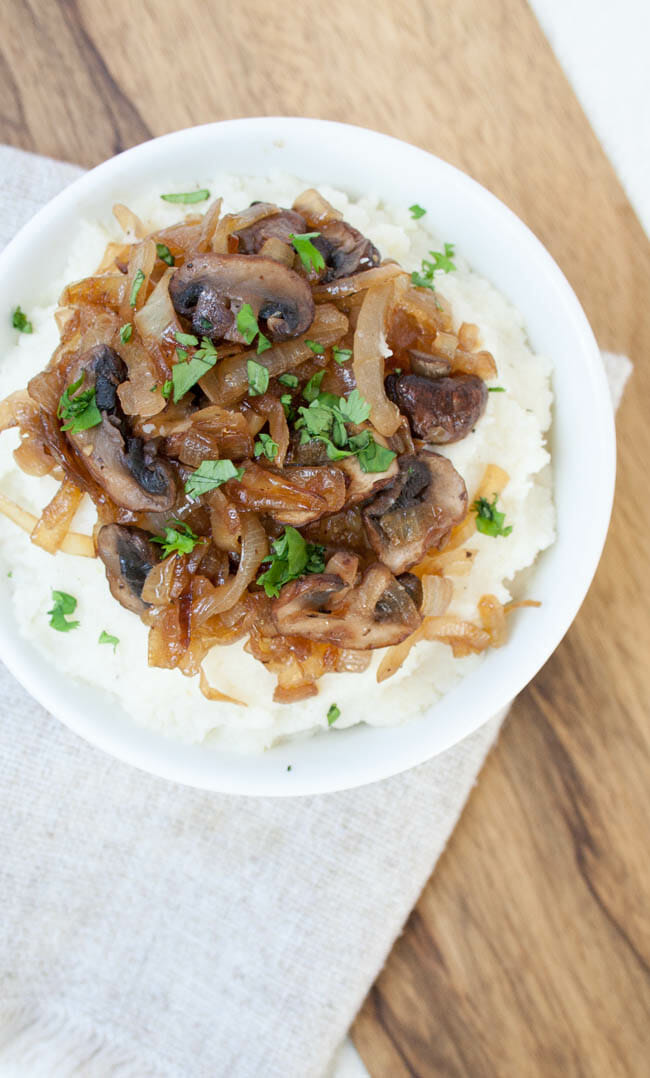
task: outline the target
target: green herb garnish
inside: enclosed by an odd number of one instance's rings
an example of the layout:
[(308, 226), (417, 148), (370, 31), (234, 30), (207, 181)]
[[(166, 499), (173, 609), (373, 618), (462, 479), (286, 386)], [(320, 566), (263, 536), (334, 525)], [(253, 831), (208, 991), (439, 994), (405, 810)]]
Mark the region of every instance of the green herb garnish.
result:
[(161, 393), (165, 399), (169, 399), (171, 395), (173, 388), (173, 380), (166, 380), (163, 384), (161, 389)]
[(269, 434), (261, 433), (254, 445), (255, 457), (265, 456), (268, 460), (274, 460), (277, 455), (279, 448), (278, 443), (273, 440)]
[(285, 584), (306, 574), (323, 572), (325, 564), (324, 555), (325, 548), (317, 544), (308, 543), (294, 527), (286, 526), (283, 535), (272, 543), (272, 552), (264, 561), (270, 563), (269, 568), (257, 578), (257, 583), (263, 587), (269, 597), (277, 597)]
[(67, 421), (61, 427), (61, 431), (70, 431), (75, 434), (93, 427), (102, 422), (102, 417), (96, 403), (95, 389), (91, 388), (77, 393), (83, 383), (86, 372), (82, 372), (80, 378), (65, 389), (60, 399), (57, 411), (58, 418)]
[(112, 645), (115, 653), (116, 648), (120, 641), (116, 636), (110, 634), (103, 629), (98, 639), (98, 644), (105, 644)]
[(311, 232), (304, 234), (290, 234), (289, 238), (300, 258), (304, 268), (308, 273), (313, 270), (317, 272), (325, 268), (325, 262), (323, 256), (316, 246), (310, 241), (320, 236), (320, 232)]
[(238, 468), (228, 459), (220, 460), (204, 460), (201, 464), (185, 483), (185, 491), (191, 499), (195, 499), (221, 485), (231, 479), (241, 479), (244, 473), (244, 468)]
[(169, 266), (174, 266), (175, 262), (174, 256), (171, 253), (168, 246), (162, 243), (157, 243), (156, 248), (158, 257)]
[(207, 189), (200, 189), (190, 192), (181, 193), (161, 194), (161, 199), (171, 203), (193, 204), (204, 201), (210, 197), (210, 191)]
[(119, 332), (120, 339), (122, 343), (126, 343), (130, 340), (132, 336), (133, 328), (131, 323), (125, 323), (121, 328)]
[(337, 720), (340, 716), (341, 712), (338, 706), (334, 702), (328, 710), (327, 714), (327, 718), (328, 726), (332, 726)]
[(481, 497), (474, 502), (471, 508), (477, 513), (476, 522), (477, 531), (493, 537), (507, 536), (513, 531), (512, 526), (502, 527), (505, 519), (505, 513), (498, 511), (496, 507), (498, 495), (494, 494), (493, 500), (490, 504), (487, 498)]
[(306, 384), (302, 392), (303, 397), (310, 402), (314, 401), (320, 394), (320, 388), (325, 374), (325, 370), (320, 370), (313, 375)]
[(366, 421), (370, 414), (370, 405), (361, 395), (356, 388), (349, 395), (347, 399), (343, 397), (339, 398), (338, 410), (346, 422), (350, 422), (358, 425)]
[(12, 314), (12, 326), (20, 332), (27, 334), (31, 334), (33, 331), (33, 326), (31, 320), (30, 322), (25, 314), (18, 305)]
[(341, 365), (348, 361), (352, 357), (353, 353), (351, 349), (340, 348), (337, 346), (333, 346), (332, 350), (333, 358), (337, 364)]
[(334, 461), (356, 455), (362, 471), (376, 473), (386, 471), (396, 456), (395, 452), (377, 443), (368, 429), (353, 435), (348, 434), (346, 424), (360, 425), (368, 419), (371, 407), (355, 388), (347, 398), (319, 391), (325, 371), (319, 371), (309, 381), (303, 391), (303, 396), (310, 402), (308, 407), (298, 407), (299, 417), (295, 424), (295, 430), (301, 430), (301, 445), (312, 439), (320, 440), (325, 444), (328, 458)]
[(288, 419), (293, 417), (293, 407), (292, 409), (293, 399), (291, 394), (283, 394), (280, 398), (280, 402), (282, 403), (285, 413), (285, 415)]
[(134, 277), (130, 293), (129, 304), (133, 309), (136, 305), (138, 294), (145, 279), (144, 272), (140, 269), (138, 269)]
[(236, 326), (238, 331), (242, 336), (246, 344), (250, 345), (258, 332), (259, 332), (257, 320), (249, 303), (244, 303), (238, 312), (236, 318)]
[[(176, 404), (217, 362), (217, 352), (211, 341), (204, 336), (201, 340), (201, 347), (196, 350), (188, 361), (188, 354), (185, 349), (177, 348), (179, 362), (173, 366), (172, 374), (173, 400)], [(191, 346), (198, 345), (197, 338), (188, 334), (176, 333), (176, 340)]]
[(311, 349), (311, 351), (318, 355), (322, 355), (324, 352), (324, 346), (318, 342), (310, 339), (305, 339), (304, 343)]
[(52, 590), (53, 608), (48, 613), (50, 616), (50, 626), (57, 631), (62, 632), (69, 632), (79, 626), (79, 621), (66, 621), (67, 616), (73, 614), (77, 606), (77, 600), (72, 596), (62, 591)]
[(288, 386), (292, 388), (296, 388), (299, 384), (299, 380), (297, 376), (293, 374), (287, 373), (279, 376), (278, 381), (280, 384)]
[(362, 471), (366, 473), (381, 473), (387, 471), (395, 458), (396, 454), (391, 450), (376, 442), (367, 430), (354, 438), (350, 439), (350, 445), (363, 438), (367, 435), (367, 444), (361, 446), (355, 450)]
[(256, 335), (258, 335), (257, 355), (271, 347), (271, 343), (263, 334), (259, 328), (257, 320), (250, 305), (251, 304), (244, 303), (237, 314), (236, 321), (236, 326), (238, 331), (242, 336), (246, 344), (250, 345), (253, 341)]
[(488, 388), (488, 392), (506, 392), (505, 388), (500, 386), (495, 386), (497, 387), (490, 387)]
[(179, 345), (187, 347), (197, 347), (199, 343), (198, 339), (195, 335), (179, 332), (175, 332), (175, 339)]
[(162, 546), (162, 557), (166, 558), (172, 554), (180, 555), (185, 554), (190, 554), (198, 542), (206, 542), (197, 536), (187, 524), (179, 520), (172, 520), (170, 524), (165, 526), (165, 536), (154, 536), (151, 541)]
[(426, 214), (427, 210), (415, 202), (409, 208), (411, 215), (412, 219), (416, 220), (420, 218)]
[(269, 382), (269, 372), (267, 368), (253, 360), (247, 360), (247, 366), (249, 389), (249, 396), (254, 396), (263, 395), (268, 388)]
[(435, 290), (434, 274), (440, 271), (448, 273), (457, 269), (452, 259), (454, 255), (454, 244), (445, 243), (444, 252), (428, 251), (433, 261), (422, 259), (421, 272), (413, 271), (411, 275), (411, 281), (415, 286)]

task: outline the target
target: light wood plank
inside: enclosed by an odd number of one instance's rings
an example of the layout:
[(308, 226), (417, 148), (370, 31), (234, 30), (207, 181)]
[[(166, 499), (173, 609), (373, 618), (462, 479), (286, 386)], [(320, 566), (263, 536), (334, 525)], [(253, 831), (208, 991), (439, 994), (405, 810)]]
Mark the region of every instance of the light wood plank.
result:
[(596, 583), (566, 640), (516, 705), (449, 846), (355, 1025), (354, 1036), (373, 1077), (532, 1075), (645, 1075), (650, 1055), (650, 986), (648, 742), (650, 624), (648, 606), (650, 506), (645, 483), (650, 454), (647, 405), (650, 400), (650, 256), (646, 237), (529, 9), (522, 0), (328, 3), (238, 4), (165, 1), (9, 0), (0, 10), (0, 137), (14, 144), (90, 166), (139, 140), (190, 124), (243, 115), (315, 115), (370, 126), (412, 141), (459, 165), (509, 203), (550, 248), (581, 298), (602, 347), (631, 354), (637, 368), (619, 415), (619, 480), (613, 526)]

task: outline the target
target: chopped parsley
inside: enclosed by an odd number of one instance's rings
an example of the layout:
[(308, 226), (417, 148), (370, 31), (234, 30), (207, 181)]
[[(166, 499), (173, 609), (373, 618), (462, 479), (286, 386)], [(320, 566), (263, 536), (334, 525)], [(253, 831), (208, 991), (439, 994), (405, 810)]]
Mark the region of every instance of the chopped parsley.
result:
[(175, 262), (174, 256), (171, 253), (168, 246), (162, 243), (157, 243), (156, 248), (158, 257), (169, 266), (174, 266)]
[(238, 331), (242, 336), (246, 344), (249, 346), (257, 335), (258, 337), (257, 355), (271, 347), (271, 343), (263, 334), (259, 328), (258, 323), (250, 304), (244, 303), (237, 314), (236, 319), (236, 326)]
[(339, 400), (338, 408), (345, 421), (353, 423), (358, 425), (366, 421), (370, 414), (370, 406), (366, 400), (362, 397), (356, 388), (349, 395), (347, 399), (342, 397)]
[(434, 273), (441, 271), (447, 273), (455, 270), (456, 266), (452, 260), (454, 255), (454, 244), (445, 243), (444, 252), (428, 251), (434, 261), (422, 259), (421, 271), (413, 271), (411, 275), (411, 281), (415, 286), (435, 290)]
[(299, 378), (295, 375), (290, 373), (286, 373), (278, 376), (278, 382), (283, 385), (293, 388), (297, 387), (299, 383)]
[(327, 714), (327, 718), (328, 726), (332, 726), (337, 720), (340, 716), (341, 712), (338, 706), (334, 702), (328, 710)]
[(494, 494), (493, 501), (489, 502), (485, 497), (481, 497), (474, 502), (471, 508), (476, 512), (476, 527), (479, 532), (493, 537), (508, 536), (513, 530), (511, 525), (504, 528), (505, 513), (498, 511), (496, 507), (498, 495)]
[(170, 524), (165, 526), (165, 536), (154, 536), (151, 541), (162, 546), (162, 557), (166, 558), (172, 554), (180, 555), (193, 553), (192, 552), (197, 543), (206, 541), (199, 538), (187, 524), (175, 518)]
[(325, 370), (320, 370), (311, 377), (304, 387), (302, 395), (307, 401), (312, 402), (320, 395), (320, 388), (325, 374)]
[(162, 396), (168, 400), (171, 395), (173, 387), (173, 380), (166, 380), (163, 384), (161, 391)]
[(325, 565), (324, 554), (325, 548), (317, 544), (308, 543), (294, 527), (286, 526), (282, 535), (272, 543), (272, 553), (263, 561), (270, 562), (268, 569), (257, 578), (257, 583), (264, 587), (268, 597), (277, 597), (285, 584), (308, 573), (322, 573)]
[(73, 614), (77, 606), (77, 600), (73, 596), (61, 591), (52, 590), (53, 607), (48, 613), (50, 616), (50, 626), (57, 631), (62, 632), (68, 632), (78, 627), (80, 623), (77, 620), (71, 621), (66, 620), (69, 615)]
[(201, 464), (185, 483), (185, 491), (192, 500), (220, 486), (230, 479), (241, 479), (244, 473), (244, 468), (238, 468), (228, 459), (220, 460), (204, 460)]
[(12, 314), (12, 326), (20, 332), (27, 334), (31, 334), (33, 331), (33, 326), (31, 320), (30, 322), (25, 314), (18, 305)]
[[(202, 337), (200, 346), (188, 361), (188, 352), (183, 348), (177, 348), (177, 354), (179, 362), (174, 365), (172, 373), (173, 402), (177, 403), (217, 362), (217, 352), (211, 341), (207, 337)], [(176, 332), (176, 341), (181, 345), (196, 346), (200, 343), (195, 336)], [(166, 396), (164, 388), (162, 394)]]
[(277, 455), (279, 448), (278, 443), (273, 440), (269, 434), (261, 433), (255, 443), (254, 448), (256, 458), (263, 456), (270, 460), (274, 460)]
[(161, 194), (161, 199), (171, 203), (194, 204), (206, 200), (210, 197), (210, 193), (209, 189), (199, 189), (191, 192), (179, 193)]
[(333, 358), (337, 364), (341, 365), (348, 361), (352, 357), (353, 353), (351, 349), (345, 349), (337, 346), (333, 346), (332, 351)]
[(412, 219), (419, 219), (426, 214), (427, 210), (415, 202), (409, 208), (411, 215)]
[(280, 398), (280, 402), (282, 403), (287, 419), (293, 418), (293, 408), (292, 410), (293, 399), (291, 394), (283, 394)]
[(75, 434), (93, 427), (102, 422), (102, 417), (96, 403), (95, 389), (91, 388), (77, 393), (83, 383), (86, 372), (82, 372), (80, 378), (65, 389), (60, 399), (57, 411), (58, 418), (66, 421), (61, 427), (61, 431), (70, 431)]
[(198, 347), (199, 342), (196, 336), (180, 332), (175, 332), (175, 339), (178, 344), (184, 346), (189, 346)]
[(110, 634), (103, 629), (98, 639), (98, 644), (107, 644), (113, 646), (114, 653), (120, 641), (116, 636)]
[(247, 366), (249, 389), (249, 396), (254, 396), (263, 395), (268, 388), (269, 382), (269, 372), (267, 368), (253, 360), (247, 360)]
[(324, 346), (318, 342), (310, 339), (305, 339), (305, 343), (311, 350), (313, 352), (318, 355), (322, 355), (324, 352)]
[(490, 387), (488, 388), (488, 392), (506, 392), (505, 388), (500, 386), (495, 386), (497, 387)]
[(132, 308), (135, 308), (137, 300), (138, 294), (145, 279), (144, 272), (140, 269), (138, 269), (134, 277), (130, 293), (129, 304)]
[(119, 332), (120, 339), (122, 343), (127, 343), (131, 339), (133, 330), (132, 324), (129, 322), (122, 326)]
[(355, 388), (347, 398), (320, 392), (320, 385), (325, 371), (320, 371), (310, 379), (303, 391), (303, 396), (310, 402), (308, 407), (298, 407), (299, 417), (295, 424), (295, 429), (301, 431), (301, 445), (313, 439), (321, 441), (325, 444), (328, 458), (334, 461), (356, 455), (362, 470), (367, 473), (378, 473), (386, 471), (396, 456), (394, 452), (376, 442), (369, 430), (363, 430), (351, 436), (346, 429), (346, 424), (360, 425), (368, 419), (371, 407)]
[(325, 268), (325, 262), (323, 256), (316, 246), (310, 241), (320, 236), (320, 232), (311, 232), (303, 234), (290, 234), (289, 238), (300, 258), (304, 268), (308, 273), (313, 270), (317, 272)]

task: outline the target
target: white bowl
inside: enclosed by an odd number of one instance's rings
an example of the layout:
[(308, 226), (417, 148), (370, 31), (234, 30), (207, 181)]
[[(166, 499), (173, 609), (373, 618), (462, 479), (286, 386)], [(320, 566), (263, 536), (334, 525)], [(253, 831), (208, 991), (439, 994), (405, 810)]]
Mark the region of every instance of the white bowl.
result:
[(228, 121), (180, 131), (135, 147), (88, 172), (47, 205), (28, 223), (0, 256), (0, 289), (6, 310), (42, 292), (63, 271), (69, 235), (79, 217), (107, 219), (114, 201), (129, 202), (133, 193), (156, 188), (159, 175), (183, 189), (219, 170), (261, 176), (277, 168), (315, 183), (327, 183), (357, 196), (371, 190), (389, 203), (407, 206), (415, 201), (436, 209), (429, 214), (444, 236), (452, 236), (460, 252), (522, 312), (533, 348), (553, 360), (555, 403), (552, 443), (558, 539), (537, 561), (533, 590), (543, 604), (533, 617), (526, 611), (514, 615), (508, 645), (487, 654), (482, 664), (420, 718), (394, 728), (359, 726), (296, 740), (258, 755), (241, 755), (177, 743), (140, 727), (100, 691), (61, 675), (29, 642), (19, 636), (6, 590), (0, 608), (0, 654), (11, 671), (37, 700), (71, 729), (106, 752), (150, 772), (186, 784), (228, 793), (282, 796), (336, 791), (382, 779), (428, 760), (473, 732), (515, 697), (546, 661), (574, 619), (595, 572), (607, 531), (615, 478), (615, 440), (611, 403), (598, 348), (580, 304), (561, 271), (538, 240), (511, 211), (475, 181), (425, 151), (376, 132), (324, 121), (290, 118), (265, 118)]

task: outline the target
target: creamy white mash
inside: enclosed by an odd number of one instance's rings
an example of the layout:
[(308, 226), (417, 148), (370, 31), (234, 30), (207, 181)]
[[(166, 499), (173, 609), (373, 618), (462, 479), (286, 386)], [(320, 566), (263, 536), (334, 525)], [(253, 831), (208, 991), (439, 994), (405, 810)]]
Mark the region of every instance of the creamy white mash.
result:
[[(424, 641), (415, 646), (401, 669), (389, 680), (378, 686), (375, 672), (384, 652), (375, 652), (369, 669), (360, 674), (328, 674), (319, 681), (319, 695), (289, 706), (272, 702), (276, 678), (242, 649), (245, 641), (213, 650), (204, 663), (210, 681), (222, 691), (246, 702), (249, 707), (207, 701), (199, 691), (198, 680), (147, 665), (147, 627), (110, 597), (102, 562), (59, 553), (53, 557), (35, 546), (14, 524), (0, 516), (0, 564), (11, 580), (15, 616), (19, 628), (57, 668), (115, 695), (136, 722), (183, 741), (259, 750), (292, 733), (327, 727), (327, 710), (334, 701), (340, 709), (339, 728), (362, 722), (389, 726), (420, 714), (482, 660), (482, 655), (455, 660), (447, 645)], [(486, 412), (472, 433), (457, 444), (435, 448), (451, 460), (467, 484), (470, 501), (488, 463), (495, 463), (509, 472), (510, 480), (498, 503), (513, 531), (508, 537), (473, 536), (469, 545), (478, 552), (469, 576), (454, 578), (455, 590), (449, 612), (476, 621), (478, 598), (489, 592), (505, 603), (513, 596), (513, 578), (555, 539), (550, 462), (544, 439), (551, 420), (551, 364), (531, 351), (520, 314), (486, 280), (474, 274), (457, 251), (456, 272), (436, 276), (436, 287), (452, 304), (455, 330), (464, 320), (479, 325), (482, 347), (495, 355), (501, 392), (489, 394)], [(59, 339), (53, 316), (58, 296), (66, 283), (91, 274), (100, 260), (108, 240), (123, 238), (117, 223), (112, 231), (82, 220), (62, 278), (53, 281), (47, 296), (25, 296), (23, 304), (33, 323), (33, 335), (16, 334), (15, 348), (0, 363), (0, 399), (21, 386), (46, 364)], [(409, 269), (419, 268), (421, 259), (455, 237), (429, 231), (437, 223), (433, 212), (414, 222), (407, 208), (386, 207), (372, 196), (353, 201), (340, 191), (321, 186), (320, 191), (387, 256)], [(224, 197), (224, 212), (240, 210), (256, 198), (287, 206), (309, 184), (282, 174), (263, 180), (220, 175), (201, 185)], [(0, 491), (37, 514), (59, 487), (52, 478), (30, 478), (17, 468), (11, 455), (19, 436), (13, 431), (0, 436)], [(79, 629), (59, 634), (48, 626), (53, 588), (76, 596)], [(157, 193), (130, 201), (131, 208), (154, 228), (176, 222), (183, 208), (161, 202)], [(74, 531), (90, 531), (94, 518), (94, 506), (86, 499), (73, 524)], [(97, 643), (103, 630), (119, 638), (117, 648)]]

